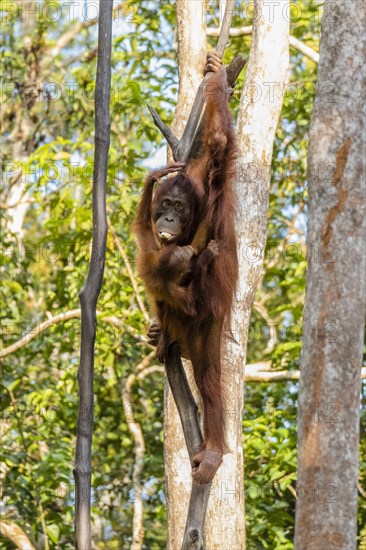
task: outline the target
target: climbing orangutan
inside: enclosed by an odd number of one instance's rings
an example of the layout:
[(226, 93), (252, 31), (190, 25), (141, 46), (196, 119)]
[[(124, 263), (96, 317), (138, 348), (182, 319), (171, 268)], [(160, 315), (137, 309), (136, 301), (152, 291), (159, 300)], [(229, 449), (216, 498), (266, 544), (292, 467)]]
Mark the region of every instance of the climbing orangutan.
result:
[(169, 345), (178, 343), (182, 356), (191, 360), (196, 383), (202, 397), (204, 440), (202, 448), (193, 458), (192, 475), (198, 483), (207, 483), (212, 480), (227, 450), (224, 419), (225, 397), (225, 368), (222, 364), (222, 349), (225, 341), (224, 334), (228, 328), (238, 269), (234, 224), (235, 212), (235, 197), (232, 187), (235, 170), (236, 147), (232, 119), (228, 105), (229, 90), (225, 70), (215, 52), (209, 52), (204, 73), (211, 73), (205, 87), (206, 105), (202, 139), (203, 143), (200, 154), (186, 163), (177, 162), (151, 173), (147, 178), (133, 228), (139, 245), (138, 270), (145, 284), (157, 321), (149, 329), (150, 343), (157, 346), (157, 357), (163, 363)]

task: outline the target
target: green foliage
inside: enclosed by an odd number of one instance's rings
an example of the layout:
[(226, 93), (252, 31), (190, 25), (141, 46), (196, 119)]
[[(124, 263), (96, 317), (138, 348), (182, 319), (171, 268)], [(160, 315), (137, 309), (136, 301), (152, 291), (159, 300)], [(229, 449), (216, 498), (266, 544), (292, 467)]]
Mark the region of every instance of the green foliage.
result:
[[(24, 181), (21, 200), (31, 200), (24, 219), (22, 234), (12, 233), (12, 210), (2, 209), (3, 223), (10, 232), (1, 234), (4, 283), (1, 290), (3, 347), (23, 338), (48, 318), (79, 307), (78, 296), (88, 269), (91, 233), (91, 197), (94, 139), (94, 100), (96, 25), (83, 30), (55, 56), (50, 56), (51, 48), (83, 18), (76, 16), (72, 22), (63, 7), (61, 17), (55, 24), (42, 17), (26, 17), (22, 25), (22, 11), (9, 15), (4, 24), (2, 68), (8, 92), (1, 98), (5, 108), (4, 133), (9, 140), (3, 156), (4, 178), (4, 198), (8, 198), (13, 175), (18, 167)], [(73, 473), (77, 404), (76, 372), (78, 364), (80, 320), (75, 318), (55, 324), (3, 361), (2, 380), (4, 434), (1, 460), (4, 465), (3, 494), (5, 513), (23, 528), (37, 548), (44, 548), (46, 535), (50, 548), (73, 548), (73, 520), (74, 488)], [(133, 476), (135, 446), (122, 405), (122, 386), (147, 351), (134, 335), (146, 332), (144, 320), (135, 300), (132, 285), (116, 242), (109, 236), (104, 285), (98, 305), (104, 316), (113, 315), (124, 321), (122, 327), (100, 322), (98, 326), (95, 369), (96, 407), (93, 440), (93, 512), (98, 548), (121, 548), (120, 541), (131, 542), (133, 502), (136, 497)], [(155, 153), (161, 141), (147, 111), (146, 104), (162, 105), (170, 117), (173, 107), (173, 97), (165, 92), (177, 79), (172, 46), (173, 7), (150, 7), (138, 5), (138, 17), (134, 23), (119, 22), (113, 43), (112, 124), (108, 187), (108, 213), (112, 225), (133, 267), (135, 250), (130, 228), (145, 171), (141, 162)], [(165, 544), (165, 508), (162, 433), (163, 380), (158, 374), (133, 385), (132, 417), (143, 426), (146, 449), (141, 479), (145, 508), (145, 548)], [(29, 29), (36, 38), (29, 52), (22, 44)], [(13, 548), (8, 540), (1, 538), (0, 548)], [(16, 116), (23, 121), (18, 131)], [(161, 21), (162, 30), (156, 29), (156, 21)], [(47, 96), (47, 90), (54, 94), (55, 100)], [(35, 82), (36, 73), (42, 76)]]

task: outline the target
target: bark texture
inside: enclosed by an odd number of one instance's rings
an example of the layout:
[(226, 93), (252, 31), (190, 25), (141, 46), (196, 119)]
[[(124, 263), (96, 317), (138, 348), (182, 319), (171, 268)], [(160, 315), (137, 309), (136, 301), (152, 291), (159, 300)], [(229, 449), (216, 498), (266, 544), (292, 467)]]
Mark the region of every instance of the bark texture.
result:
[(239, 249), (240, 272), (232, 325), (234, 340), (233, 352), (235, 362), (244, 361), (247, 342), (247, 332), (251, 308), (262, 268), (267, 234), (267, 219), (270, 184), (270, 170), (275, 133), (281, 112), (289, 62), (289, 23), (282, 16), (281, 10), (275, 10), (271, 21), (265, 0), (256, 0), (252, 41), (245, 83), (241, 96), (237, 125), (239, 156), (237, 170), (236, 192), (238, 197), (237, 234)]
[[(267, 211), (269, 191), (270, 167), (275, 131), (281, 110), (288, 65), (288, 46), (289, 24), (280, 15), (270, 22), (266, 17), (265, 0), (257, 0), (253, 41), (247, 74), (247, 83), (242, 97), (238, 122), (240, 156), (236, 186), (239, 204), (237, 227), (241, 266), (236, 305), (234, 309), (232, 334), (225, 361), (225, 369), (230, 399), (227, 404), (228, 430), (228, 440), (231, 452), (227, 454), (213, 481), (209, 500), (205, 526), (205, 548), (212, 550), (245, 549), (242, 433), (241, 428), (243, 400), (243, 368), (250, 311), (263, 263), (263, 255), (266, 239)], [(165, 454), (167, 474), (169, 537), (168, 547), (172, 550), (178, 548), (182, 539), (191, 483), (191, 471), (178, 416), (167, 387), (168, 396), (165, 414)], [(185, 7), (184, 20), (178, 17), (178, 30), (183, 25), (190, 33), (181, 35), (191, 44), (191, 32), (196, 39), (198, 32), (205, 32), (201, 25), (202, 2), (185, 2), (180, 5)], [(187, 57), (180, 56), (180, 71), (193, 63), (199, 68), (196, 87), (179, 91), (184, 97), (183, 106), (187, 105), (187, 93), (191, 91), (190, 106), (201, 77), (200, 73), (206, 51), (205, 45), (200, 58), (192, 56), (191, 47), (185, 49)], [(178, 137), (187, 119), (189, 108), (179, 112), (179, 100), (174, 132)], [(261, 88), (257, 98), (252, 93), (252, 86)], [(191, 22), (186, 22), (189, 16), (193, 18)], [(255, 256), (259, 246), (261, 253)], [(179, 13), (179, 1), (177, 7)]]
[(96, 334), (96, 307), (103, 280), (105, 262), (107, 234), (108, 230), (106, 210), (106, 189), (110, 135), (110, 105), (111, 71), (112, 17), (113, 0), (103, 0), (100, 7), (100, 15), (98, 33), (98, 55), (95, 100), (95, 142), (93, 184), (93, 237), (91, 258), (86, 282), (79, 295), (81, 310), (81, 339), (80, 362), (78, 371), (79, 397), (74, 475), (75, 481), (75, 546), (77, 550), (92, 550), (91, 530), (91, 485), (92, 465), (91, 452), (94, 410), (94, 346)]
[(197, 0), (194, 2), (188, 2), (184, 0), (176, 0), (177, 24), (178, 59), (179, 79), (179, 93), (176, 110), (177, 115), (174, 120), (172, 126), (173, 132), (180, 137), (186, 125), (197, 89), (203, 78), (203, 72), (206, 56), (206, 33), (205, 10), (205, 4), (203, 0)]
[[(269, 20), (269, 11), (264, 0), (256, 0), (252, 41), (244, 88), (241, 95), (237, 126), (239, 157), (237, 166), (236, 189), (238, 200), (238, 213), (236, 222), (239, 263), (239, 279), (232, 317), (232, 336), (229, 341), (225, 363), (225, 369), (228, 388), (227, 417), (228, 442), (231, 453), (224, 456), (224, 460), (213, 481), (213, 494), (210, 498), (206, 519), (207, 533), (205, 543), (208, 550), (219, 550), (228, 549), (243, 550), (245, 546), (242, 425), (243, 395), (243, 367), (245, 360), (250, 312), (262, 268), (267, 231), (267, 216), (270, 180), (270, 169), (275, 132), (281, 111), (289, 61), (289, 23), (281, 16), (281, 10), (275, 10), (273, 20)], [(217, 513), (218, 507), (214, 505), (215, 499), (227, 513)]]
[(296, 550), (340, 549), (356, 550), (357, 490), (360, 390), (365, 302), (365, 257), (364, 252), (365, 234), (365, 132), (363, 115), (365, 82), (365, 13), (363, 0), (330, 2), (326, 0), (322, 25), (318, 85), (310, 131), (308, 159), (309, 201), (308, 220), (308, 264), (299, 404), (300, 410), (299, 434), (298, 493), (295, 539)]

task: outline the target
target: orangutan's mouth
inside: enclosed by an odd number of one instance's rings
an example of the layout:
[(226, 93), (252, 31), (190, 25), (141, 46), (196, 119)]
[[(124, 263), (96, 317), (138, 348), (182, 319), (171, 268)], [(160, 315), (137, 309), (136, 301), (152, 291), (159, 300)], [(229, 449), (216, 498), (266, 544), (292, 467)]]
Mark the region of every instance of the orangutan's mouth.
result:
[(169, 241), (173, 239), (175, 236), (175, 235), (165, 231), (160, 231), (159, 234), (160, 238), (165, 241)]

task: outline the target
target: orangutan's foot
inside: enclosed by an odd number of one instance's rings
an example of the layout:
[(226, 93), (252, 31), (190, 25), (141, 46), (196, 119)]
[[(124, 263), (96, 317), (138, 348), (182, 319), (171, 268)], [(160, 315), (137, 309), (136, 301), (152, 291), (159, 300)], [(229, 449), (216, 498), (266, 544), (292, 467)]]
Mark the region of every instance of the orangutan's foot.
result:
[(200, 484), (205, 484), (210, 483), (213, 479), (222, 461), (223, 453), (220, 451), (206, 448), (197, 454), (193, 457), (192, 475), (195, 481)]

